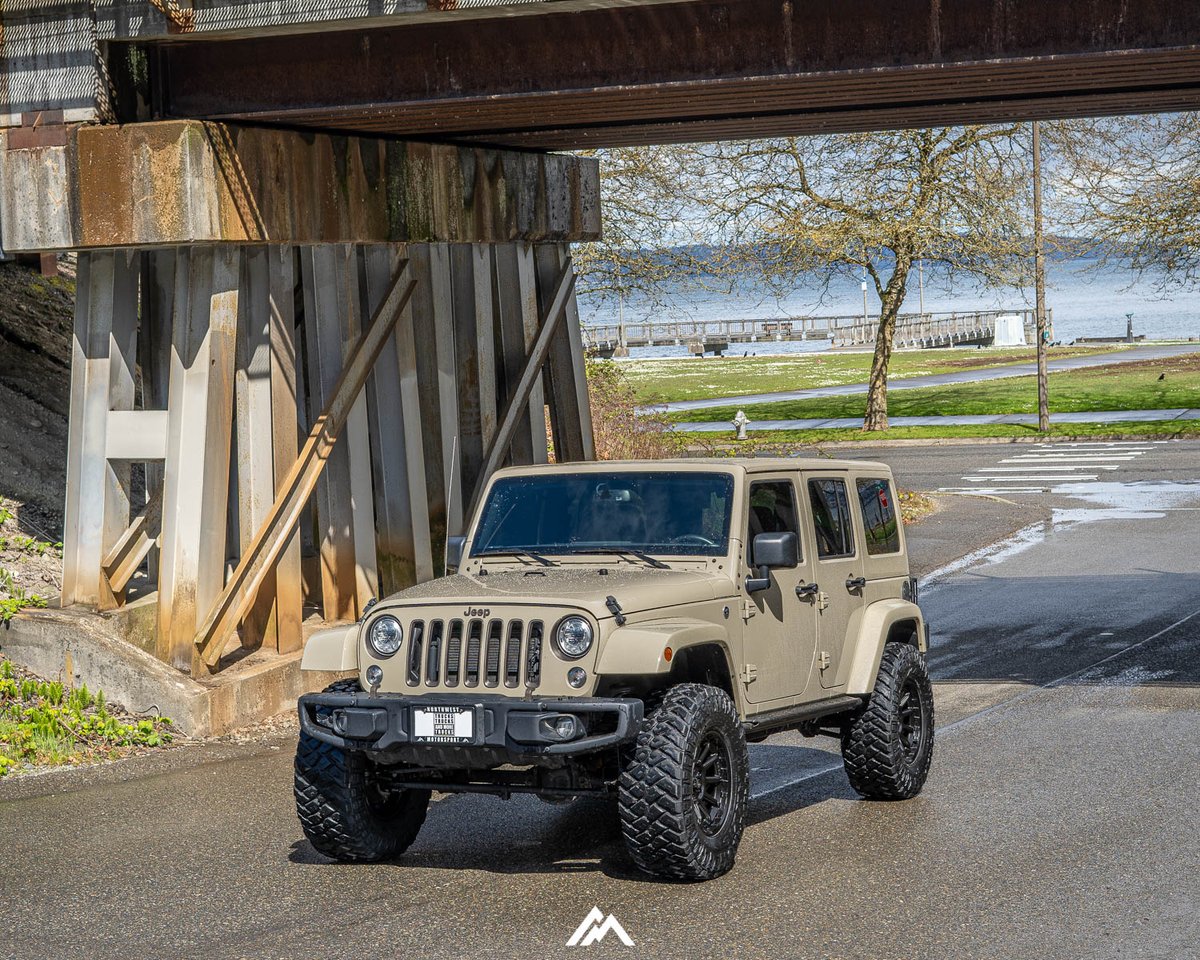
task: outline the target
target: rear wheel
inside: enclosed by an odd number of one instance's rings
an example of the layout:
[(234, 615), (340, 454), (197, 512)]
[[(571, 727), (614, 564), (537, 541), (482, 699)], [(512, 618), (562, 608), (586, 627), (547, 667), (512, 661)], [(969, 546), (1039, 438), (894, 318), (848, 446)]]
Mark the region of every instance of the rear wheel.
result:
[(704, 880), (720, 876), (732, 867), (744, 828), (748, 794), (749, 762), (744, 734), (732, 701), (723, 691), (705, 684), (682, 684), (672, 688), (643, 725), (632, 756), (622, 772), (618, 794), (618, 807), (626, 846), (638, 867), (651, 874), (681, 879)]
[(851, 784), (858, 793), (869, 799), (907, 799), (917, 795), (925, 783), (932, 761), (934, 742), (934, 703), (924, 655), (912, 645), (892, 641), (885, 646), (874, 691), (864, 708), (850, 718), (843, 728), (842, 749), (845, 768)]
[[(318, 852), (341, 862), (371, 862), (390, 859), (404, 852), (415, 840), (424, 822), (431, 793), (426, 790), (394, 790), (386, 788), (373, 765), (362, 752), (345, 750), (302, 733), (297, 750), (294, 772), (294, 790), (298, 815), (304, 834)], [(342, 681), (327, 689), (340, 692), (359, 689), (357, 683)]]

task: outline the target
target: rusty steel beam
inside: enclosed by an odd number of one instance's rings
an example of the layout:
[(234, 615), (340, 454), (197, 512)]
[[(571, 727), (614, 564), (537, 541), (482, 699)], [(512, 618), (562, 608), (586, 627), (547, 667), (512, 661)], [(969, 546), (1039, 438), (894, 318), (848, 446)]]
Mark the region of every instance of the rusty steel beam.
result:
[(255, 128), (187, 119), (119, 126), (71, 126), (65, 145), (11, 149), (11, 134), (0, 133), (0, 214), (4, 249), (12, 252), (213, 243), (313, 244), (343, 242), (551, 242), (597, 239), (600, 231), (598, 164), (586, 158)]
[(157, 108), (164, 116), (218, 118), (544, 149), (1007, 119), (1185, 108), (1200, 104), (1200, 4), (1158, 0), (953, 0), (676, 0), (556, 9), (506, 20), (501, 32), (487, 20), (449, 18), (425, 22), (390, 20), (323, 32), (202, 41), (179, 36), (147, 44)]

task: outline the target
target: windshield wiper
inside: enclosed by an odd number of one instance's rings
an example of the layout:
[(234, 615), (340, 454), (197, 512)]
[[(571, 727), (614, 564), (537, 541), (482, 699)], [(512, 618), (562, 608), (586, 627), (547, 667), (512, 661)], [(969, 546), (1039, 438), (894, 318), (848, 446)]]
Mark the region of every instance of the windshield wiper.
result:
[(479, 556), (486, 558), (487, 557), (501, 556), (528, 557), (534, 560), (538, 563), (544, 566), (556, 566), (556, 563), (537, 553), (529, 550), (519, 549), (500, 549), (481, 552)]
[(602, 555), (633, 556), (655, 568), (664, 569), (672, 569), (669, 565), (642, 551), (630, 548), (586, 547), (573, 552), (581, 554), (589, 553)]

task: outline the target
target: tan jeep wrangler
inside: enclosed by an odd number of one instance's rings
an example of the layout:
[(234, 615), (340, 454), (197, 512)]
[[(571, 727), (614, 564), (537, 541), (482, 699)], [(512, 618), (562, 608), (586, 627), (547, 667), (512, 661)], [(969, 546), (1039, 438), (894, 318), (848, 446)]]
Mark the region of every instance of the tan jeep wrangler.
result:
[(449, 541), (447, 562), (458, 573), (405, 590), (371, 607), (359, 624), (314, 635), (304, 652), (304, 669), (357, 671), (357, 678), (301, 698), (295, 793), (303, 831), (318, 851), (344, 862), (394, 858), (415, 840), (433, 792), (533, 793), (546, 799), (615, 795), (625, 841), (636, 865), (650, 873), (688, 879), (714, 878), (731, 868), (744, 828), (749, 788), (748, 744), (787, 729), (839, 737), (849, 783), (866, 798), (905, 799), (919, 793), (931, 765), (935, 711), (925, 661), (927, 634), (910, 571), (890, 468), (865, 461), (741, 459), (576, 464), (502, 470), (491, 479), (466, 537)]

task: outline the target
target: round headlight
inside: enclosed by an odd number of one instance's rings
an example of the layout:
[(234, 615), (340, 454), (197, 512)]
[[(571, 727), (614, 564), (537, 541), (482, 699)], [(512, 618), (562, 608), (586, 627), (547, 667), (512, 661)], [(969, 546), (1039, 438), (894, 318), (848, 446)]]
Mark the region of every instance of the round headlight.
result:
[(560, 623), (555, 638), (558, 651), (565, 657), (569, 659), (578, 659), (584, 656), (591, 647), (593, 639), (593, 631), (589, 622), (581, 616), (568, 616)]
[(368, 645), (377, 656), (383, 658), (392, 657), (400, 648), (403, 636), (403, 630), (398, 620), (391, 616), (382, 616), (373, 622), (368, 633)]

